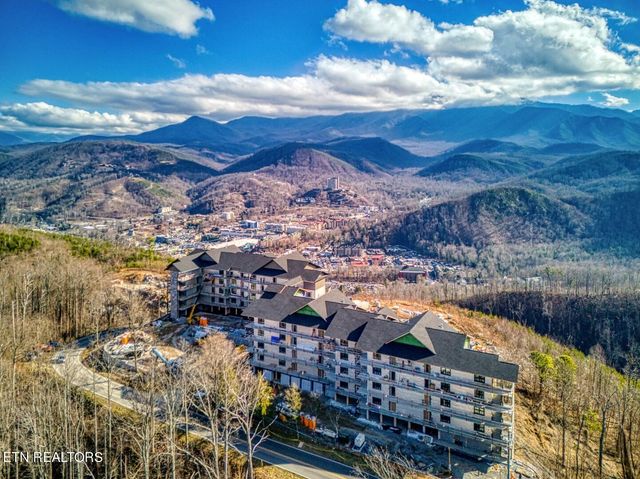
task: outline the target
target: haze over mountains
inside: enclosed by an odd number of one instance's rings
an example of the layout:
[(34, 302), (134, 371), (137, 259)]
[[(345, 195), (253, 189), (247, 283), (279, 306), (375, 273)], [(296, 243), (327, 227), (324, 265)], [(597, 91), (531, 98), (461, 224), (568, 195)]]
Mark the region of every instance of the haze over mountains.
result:
[[(116, 137), (79, 137), (64, 143), (5, 145), (0, 151), (0, 174), (4, 186), (3, 213), (17, 219), (32, 216), (53, 219), (62, 214), (123, 217), (134, 214), (148, 214), (162, 204), (192, 212), (210, 213), (230, 208), (238, 213), (285, 208), (309, 190), (321, 188), (328, 177), (339, 176), (364, 204), (374, 195), (379, 205), (402, 206), (411, 213), (381, 226), (388, 229), (376, 237), (431, 252), (440, 243), (484, 248), (489, 245), (583, 239), (596, 236), (606, 244), (629, 245), (630, 235), (640, 224), (632, 204), (640, 190), (640, 114), (585, 105), (530, 103), (520, 105), (421, 111), (406, 110), (294, 118), (244, 117), (224, 124), (198, 117), (141, 134)], [(606, 215), (615, 215), (627, 229), (615, 238), (607, 238)], [(420, 207), (415, 197), (430, 197), (430, 207)], [(2, 135), (0, 141), (11, 142), (11, 135)], [(429, 157), (424, 151), (438, 152)]]

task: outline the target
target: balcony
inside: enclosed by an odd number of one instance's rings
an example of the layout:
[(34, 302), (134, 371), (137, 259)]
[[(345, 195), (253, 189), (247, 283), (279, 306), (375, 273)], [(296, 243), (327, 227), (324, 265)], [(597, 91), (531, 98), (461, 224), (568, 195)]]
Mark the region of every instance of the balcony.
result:
[(486, 441), (491, 444), (498, 444), (506, 447), (510, 444), (507, 440), (482, 433), (474, 431), (470, 431), (449, 426), (441, 422), (430, 420), (426, 420), (422, 417), (404, 414), (396, 411), (392, 411), (385, 409), (381, 406), (375, 405), (371, 403), (365, 403), (365, 409), (389, 416), (425, 425), (453, 435), (458, 435), (475, 439), (475, 440)]
[(439, 381), (459, 385), (468, 388), (481, 390), (496, 394), (510, 394), (513, 389), (504, 387), (501, 381), (497, 381), (495, 385), (491, 385), (483, 383), (479, 383), (472, 380), (468, 380), (433, 372), (427, 372), (421, 367), (412, 366), (406, 365), (394, 364), (377, 360), (372, 360), (363, 356), (361, 360), (361, 364), (369, 365), (392, 370), (412, 376), (416, 376)]
[(252, 366), (261, 368), (265, 370), (280, 372), (288, 375), (292, 375), (297, 377), (327, 384), (332, 384), (327, 378), (322, 378), (318, 376), (311, 374), (307, 374), (306, 371), (295, 370), (288, 369), (285, 365), (285, 367), (263, 361), (259, 361), (255, 355), (251, 361)]

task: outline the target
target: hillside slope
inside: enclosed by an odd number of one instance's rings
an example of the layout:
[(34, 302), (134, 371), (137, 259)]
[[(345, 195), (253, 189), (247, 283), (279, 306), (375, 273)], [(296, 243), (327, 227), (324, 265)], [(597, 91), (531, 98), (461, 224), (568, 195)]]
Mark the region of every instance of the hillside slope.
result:
[(517, 161), (499, 158), (484, 157), (468, 154), (457, 154), (448, 157), (421, 170), (416, 174), (419, 176), (442, 180), (455, 181), (461, 181), (470, 180), (480, 182), (496, 182), (512, 176), (516, 176), (531, 171), (532, 168), (528, 165)]
[(433, 247), (439, 243), (483, 248), (492, 245), (558, 241), (580, 235), (586, 226), (586, 219), (574, 207), (540, 193), (523, 188), (509, 187), (502, 187), (483, 191), (462, 198), (438, 204), (407, 215), (401, 221), (392, 231), (391, 236), (393, 242), (415, 248), (421, 251), (433, 251)]
[(50, 145), (39, 148), (12, 149), (10, 156), (0, 161), (0, 175), (6, 179), (4, 191), (8, 212), (12, 214), (35, 214), (46, 217), (65, 214), (118, 217), (151, 213), (160, 205), (182, 208), (188, 203), (185, 194), (190, 185), (217, 174), (216, 170), (190, 159), (181, 158), (170, 152), (156, 147), (129, 142), (93, 142), (89, 141)]

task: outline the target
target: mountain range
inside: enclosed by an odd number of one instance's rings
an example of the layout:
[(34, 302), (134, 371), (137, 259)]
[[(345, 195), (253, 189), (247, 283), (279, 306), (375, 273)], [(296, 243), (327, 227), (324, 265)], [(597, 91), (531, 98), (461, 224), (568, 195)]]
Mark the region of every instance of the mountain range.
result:
[[(527, 103), (516, 105), (417, 111), (411, 110), (289, 118), (244, 117), (224, 124), (200, 117), (135, 135), (114, 137), (84, 136), (61, 143), (28, 143), (12, 134), (0, 134), (0, 174), (5, 218), (77, 216), (127, 216), (150, 213), (159, 206), (168, 205), (194, 213), (212, 213), (226, 208), (240, 212), (272, 212), (284, 209), (310, 191), (320, 191), (330, 176), (339, 176), (347, 190), (362, 201), (374, 200), (381, 207), (409, 211), (393, 221), (379, 225), (388, 229), (376, 236), (430, 252), (437, 244), (456, 244), (483, 248), (503, 243), (564, 241), (606, 236), (605, 215), (615, 215), (622, 224), (633, 225), (633, 209), (626, 202), (634, 201), (640, 188), (640, 114), (585, 105)], [(416, 198), (430, 197), (427, 207), (418, 205)]]

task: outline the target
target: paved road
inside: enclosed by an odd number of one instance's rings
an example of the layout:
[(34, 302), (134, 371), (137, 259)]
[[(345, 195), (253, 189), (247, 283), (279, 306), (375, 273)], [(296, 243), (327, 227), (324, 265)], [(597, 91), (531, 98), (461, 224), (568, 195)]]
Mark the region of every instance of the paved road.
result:
[[(307, 479), (340, 479), (357, 477), (354, 470), (349, 466), (281, 442), (271, 439), (266, 439), (255, 453), (256, 458)], [(53, 365), (54, 370), (73, 385), (83, 389), (122, 407), (135, 410), (136, 404), (131, 396), (129, 388), (112, 380), (108, 380), (82, 364), (81, 359), (82, 352), (91, 344), (92, 339), (88, 337), (78, 340), (75, 346), (64, 351), (65, 362)], [(204, 432), (193, 429), (192, 433), (206, 437)], [(239, 443), (235, 446), (242, 451), (243, 443)]]

